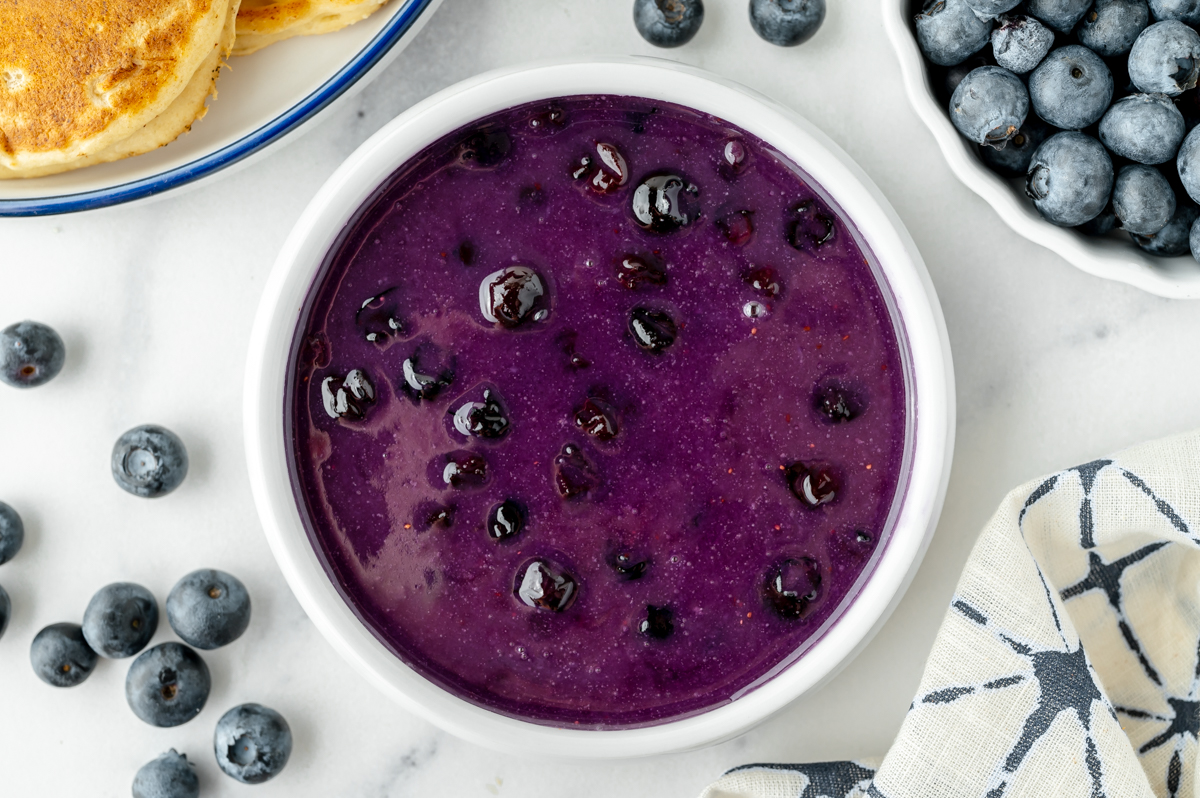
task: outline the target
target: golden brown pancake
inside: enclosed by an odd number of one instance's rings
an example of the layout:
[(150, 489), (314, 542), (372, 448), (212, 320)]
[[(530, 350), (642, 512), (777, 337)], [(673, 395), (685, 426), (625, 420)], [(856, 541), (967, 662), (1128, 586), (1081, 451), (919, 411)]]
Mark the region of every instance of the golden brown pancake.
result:
[(246, 55), (275, 42), (295, 36), (318, 34), (332, 32), (364, 19), (386, 4), (388, 0), (243, 0), (238, 12), (237, 33), (233, 55)]
[(175, 139), (203, 114), (220, 65), (232, 46), (237, 0), (75, 0), (61, 3), (44, 0), (0, 0), (0, 178), (40, 176), (139, 154)]

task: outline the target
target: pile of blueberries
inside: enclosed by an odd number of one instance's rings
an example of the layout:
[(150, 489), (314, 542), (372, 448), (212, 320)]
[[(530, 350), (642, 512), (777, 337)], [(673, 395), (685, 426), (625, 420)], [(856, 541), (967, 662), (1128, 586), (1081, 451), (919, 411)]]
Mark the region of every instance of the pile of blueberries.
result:
[[(750, 0), (748, 8), (751, 26), (763, 40), (779, 46), (796, 46), (811, 38), (824, 20), (826, 0)], [(635, 0), (633, 10), (635, 27), (648, 43), (661, 47), (676, 47), (685, 44), (693, 38), (701, 26), (704, 16), (704, 0)]]
[[(126, 675), (125, 694), (131, 710), (143, 721), (157, 727), (175, 727), (192, 719), (203, 709), (212, 686), (209, 669), (196, 649), (212, 650), (235, 641), (247, 629), (251, 614), (250, 596), (242, 582), (226, 572), (205, 568), (186, 575), (171, 590), (165, 603), (167, 622), (183, 642), (165, 642), (144, 651), (158, 628), (159, 610), (154, 596), (143, 586), (123, 581), (102, 587), (86, 606), (81, 623), (54, 623), (42, 629), (33, 639), (29, 655), (34, 672), (43, 682), (56, 687), (74, 687), (87, 680), (101, 658), (117, 659), (137, 656)], [(241, 782), (255, 785), (276, 776), (288, 762), (293, 739), (287, 722), (277, 711), (251, 702), (230, 709), (217, 721), (213, 752), (222, 771)], [(119, 486), (133, 494), (150, 499), (175, 490), (187, 474), (187, 453), (181, 440), (167, 429), (144, 424), (123, 434), (112, 451), (112, 473)], [(17, 388), (37, 387), (56, 377), (65, 363), (65, 345), (53, 328), (27, 320), (0, 330), (0, 381)], [(172, 749), (143, 766), (133, 779), (133, 798), (198, 798), (199, 781), (186, 757)], [(15, 557), (24, 542), (24, 523), (15, 509), (0, 501), (0, 566)], [(0, 637), (6, 629), (11, 612), (10, 597), (0, 586)]]
[(1166, 257), (1191, 253), (1200, 261), (1200, 133), (1196, 129), (1200, 119), (1200, 3), (1188, 0), (926, 0), (914, 19), (916, 39), (930, 63), (932, 83), (948, 105), (951, 121), (963, 136), (978, 144), (981, 160), (1001, 175), (1026, 178), (1026, 193), (1045, 220), (1093, 236), (1105, 236), (1115, 229), (1124, 230), (1145, 252)]

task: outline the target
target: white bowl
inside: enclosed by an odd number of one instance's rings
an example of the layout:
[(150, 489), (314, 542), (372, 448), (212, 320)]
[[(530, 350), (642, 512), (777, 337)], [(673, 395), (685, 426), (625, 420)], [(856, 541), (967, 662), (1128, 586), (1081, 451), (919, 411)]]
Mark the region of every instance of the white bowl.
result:
[(298, 37), (273, 45), (248, 56), (232, 58), (217, 82), (219, 97), (211, 101), (208, 113), (187, 133), (163, 148), (131, 158), (41, 178), (0, 180), (0, 217), (45, 215), (81, 211), (145, 199), (184, 186), (192, 186), (236, 164), (240, 165), (309, 125), (335, 102), (353, 95), (386, 67), (428, 20), (443, 0), (395, 0), (368, 18), (333, 34)]
[[(954, 425), (954, 390), (949, 348), (940, 308), (918, 251), (884, 196), (840, 149), (796, 113), (741, 86), (705, 72), (668, 61), (621, 57), (597, 60), (556, 62), (490, 72), (451, 87), (406, 111), (359, 148), (326, 183), (302, 215), (285, 244), (266, 285), (252, 335), (247, 367), (244, 418), (249, 473), (258, 511), (277, 561), (305, 611), (334, 647), (382, 691), (413, 712), (466, 740), (505, 751), (582, 758), (630, 757), (698, 747), (739, 734), (833, 674), (867, 642), (898, 601), (923, 556), (940, 511), (950, 466)], [(876, 257), (880, 282), (896, 319), (908, 380), (908, 442), (891, 532), (860, 579), (861, 588), (808, 643), (805, 653), (762, 685), (704, 714), (641, 728), (601, 731), (558, 728), (510, 718), (469, 703), (426, 680), (391, 653), (354, 614), (323, 569), (305, 531), (290, 480), (284, 414), (287, 367), (296, 326), (311, 284), (343, 225), (391, 173), (428, 144), (482, 116), (530, 101), (580, 94), (632, 95), (677, 103), (721, 117), (768, 142), (808, 173), (861, 233), (860, 244)]]
[(1024, 193), (1024, 181), (1005, 178), (988, 169), (978, 157), (975, 144), (962, 137), (950, 121), (946, 107), (938, 101), (931, 85), (926, 62), (917, 44), (909, 11), (912, 0), (882, 0), (882, 11), (885, 28), (899, 59), (902, 78), (909, 98), (917, 113), (932, 133), (953, 172), (968, 187), (989, 203), (1005, 223), (1020, 235), (1053, 251), (1081, 270), (1096, 276), (1129, 284), (1156, 295), (1174, 298), (1200, 298), (1200, 267), (1190, 255), (1171, 258), (1157, 257), (1144, 252), (1126, 237), (1091, 238), (1073, 230), (1056, 226), (1042, 219)]

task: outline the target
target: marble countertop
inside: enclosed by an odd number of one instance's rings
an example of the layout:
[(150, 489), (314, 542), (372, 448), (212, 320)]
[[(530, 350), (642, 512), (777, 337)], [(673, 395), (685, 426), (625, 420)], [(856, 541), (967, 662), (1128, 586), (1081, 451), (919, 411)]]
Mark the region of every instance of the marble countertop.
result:
[[(54, 325), (68, 342), (68, 363), (58, 379), (35, 391), (0, 390), (0, 497), (20, 510), (29, 529), (24, 551), (0, 571), (15, 612), (0, 646), (0, 793), (16, 796), (127, 796), (137, 767), (172, 746), (196, 760), (204, 796), (280, 796), (693, 796), (728, 767), (751, 761), (802, 761), (882, 755), (898, 729), (972, 541), (1007, 489), (1028, 479), (1149, 438), (1200, 426), (1199, 305), (1156, 298), (1131, 287), (1091, 277), (1008, 230), (991, 209), (954, 178), (902, 93), (897, 64), (881, 27), (877, 0), (834, 1), (820, 34), (800, 48), (778, 49), (758, 40), (746, 21), (745, 0), (708, 0), (705, 25), (691, 45), (657, 52), (632, 27), (629, 0), (447, 0), (426, 28), (377, 81), (302, 137), (246, 168), (198, 189), (145, 205), (72, 216), (0, 221), (0, 323), (32, 318)], [(262, 286), (277, 250), (303, 207), (338, 164), (385, 121), (436, 90), (484, 70), (538, 57), (628, 52), (670, 56), (743, 82), (801, 111), (857, 160), (895, 206), (922, 251), (945, 310), (957, 373), (958, 425), (954, 467), (938, 533), (909, 592), (881, 634), (835, 680), (736, 740), (698, 752), (606, 764), (574, 764), (500, 755), (456, 740), (386, 701), (337, 655), (308, 621), (276, 568), (252, 506), (241, 444), (241, 381), (248, 335)], [(180, 575), (203, 565), (223, 568), (243, 578), (254, 596), (254, 620), (241, 641), (206, 656), (215, 680), (209, 705), (196, 721), (167, 731), (146, 726), (129, 711), (122, 695), (126, 664), (103, 661), (83, 687), (59, 691), (39, 683), (28, 664), (28, 641), (46, 623), (79, 619), (93, 591), (112, 580), (140, 581), (162, 599)], [(248, 700), (282, 710), (295, 730), (295, 754), (279, 779), (248, 788), (220, 774), (211, 755), (212, 726), (224, 709)], [(149, 421), (173, 428), (188, 444), (193, 469), (181, 489), (160, 501), (137, 500), (114, 487), (107, 462), (112, 443), (124, 429)], [(171, 638), (164, 622), (154, 642)]]

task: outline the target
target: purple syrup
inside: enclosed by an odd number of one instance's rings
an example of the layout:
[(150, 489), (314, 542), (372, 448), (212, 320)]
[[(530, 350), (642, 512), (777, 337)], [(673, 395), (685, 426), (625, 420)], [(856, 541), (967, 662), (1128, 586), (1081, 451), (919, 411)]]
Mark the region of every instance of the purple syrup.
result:
[(843, 605), (882, 539), (899, 480), (907, 424), (903, 367), (887, 304), (853, 231), (817, 189), (766, 144), (720, 120), (676, 106), (623, 97), (576, 97), (518, 107), (493, 115), (432, 145), (386, 180), (342, 235), (313, 287), (295, 337), (288, 416), (297, 497), (313, 542), (345, 600), (396, 656), (457, 695), (510, 716), (567, 727), (614, 728), (658, 723), (721, 705), (787, 660)]

